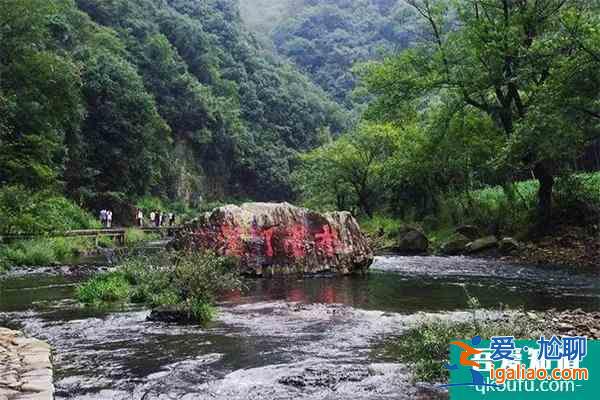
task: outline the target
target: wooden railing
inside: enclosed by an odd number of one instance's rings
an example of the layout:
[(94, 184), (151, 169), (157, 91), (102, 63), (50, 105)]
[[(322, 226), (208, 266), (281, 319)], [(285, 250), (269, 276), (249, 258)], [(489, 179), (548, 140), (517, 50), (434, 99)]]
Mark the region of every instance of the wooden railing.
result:
[[(62, 237), (94, 237), (97, 245), (100, 237), (107, 237), (115, 239), (120, 246), (126, 245), (127, 239), (127, 228), (106, 228), (104, 229), (95, 229), (71, 230), (59, 233), (33, 234), (0, 234), (0, 242), (2, 243), (20, 240), (25, 240), (45, 237), (49, 238)], [(163, 227), (150, 227), (136, 228), (148, 233), (155, 232), (171, 234), (181, 228), (178, 226), (167, 226)]]

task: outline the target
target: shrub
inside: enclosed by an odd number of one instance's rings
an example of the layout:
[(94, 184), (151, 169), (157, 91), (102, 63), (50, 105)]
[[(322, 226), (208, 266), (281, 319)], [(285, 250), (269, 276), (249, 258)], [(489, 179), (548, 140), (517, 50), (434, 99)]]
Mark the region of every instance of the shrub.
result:
[(454, 322), (435, 319), (429, 319), (424, 321), (417, 327), (411, 329), (397, 339), (388, 340), (383, 347), (383, 356), (411, 365), (414, 372), (414, 380), (421, 382), (441, 383), (448, 381), (448, 371), (444, 366), (448, 361), (449, 343), (455, 339), (469, 340), (478, 335), (485, 339), (489, 339), (493, 336), (501, 336), (508, 335), (520, 338), (531, 338), (541, 334), (537, 331), (540, 323), (534, 324), (527, 317), (518, 313), (499, 320), (482, 320), (467, 322)]
[(600, 173), (594, 174), (586, 174), (574, 175), (560, 179), (557, 181), (554, 199), (556, 204), (557, 217), (565, 221), (578, 221), (581, 225), (597, 223), (600, 216)]
[(157, 255), (132, 258), (123, 262), (119, 268), (117, 275), (99, 276), (89, 281), (78, 290), (78, 298), (85, 303), (93, 303), (101, 301), (112, 301), (109, 296), (108, 300), (104, 296), (108, 289), (113, 287), (122, 288), (109, 278), (117, 276), (119, 280), (125, 282), (127, 293), (119, 292), (118, 300), (125, 299), (137, 303), (145, 303), (151, 307), (172, 306), (187, 313), (200, 323), (206, 322), (212, 319), (216, 313), (212, 304), (219, 293), (241, 287), (241, 281), (232, 260), (211, 253), (182, 255), (162, 253)]
[(136, 202), (136, 207), (140, 209), (144, 212), (144, 214), (148, 219), (149, 212), (157, 210), (165, 210), (165, 204), (161, 198), (149, 196), (145, 196), (140, 199)]
[(51, 241), (47, 240), (30, 240), (32, 241), (19, 242), (9, 246), (5, 246), (0, 252), (0, 258), (5, 259), (7, 263), (12, 266), (35, 265), (48, 265), (56, 261), (57, 261)]
[(190, 254), (182, 256), (178, 256), (175, 261), (175, 267), (173, 279), (173, 284), (180, 294), (185, 299), (197, 299), (207, 302), (213, 302), (216, 294), (235, 289), (241, 286), (241, 281), (238, 274), (235, 271), (235, 264), (230, 258), (217, 256), (213, 253), (208, 252), (201, 254)]
[(202, 323), (210, 321), (215, 317), (216, 311), (212, 304), (197, 298), (193, 298), (188, 301), (188, 307), (194, 320)]
[(77, 297), (81, 302), (89, 304), (102, 301), (107, 302), (124, 301), (129, 298), (131, 287), (125, 275), (121, 272), (112, 272), (114, 273), (102, 274), (97, 276), (82, 284), (77, 287)]
[(0, 233), (11, 234), (40, 234), (54, 232), (61, 232), (72, 229), (86, 229), (99, 227), (99, 223), (87, 212), (68, 199), (50, 192), (42, 192), (34, 193), (20, 186), (7, 186), (0, 189)]
[(11, 266), (46, 266), (56, 262), (65, 262), (70, 258), (94, 247), (94, 243), (93, 239), (85, 238), (41, 238), (31, 240), (15, 242), (4, 246), (0, 246), (0, 259), (3, 264)]
[[(448, 225), (473, 224), (506, 233), (518, 233), (526, 230), (535, 222), (537, 203), (538, 181), (531, 180), (511, 184), (504, 187), (490, 187), (466, 193), (458, 193), (441, 198), (438, 216)], [(568, 175), (557, 179), (553, 197), (555, 213), (558, 219), (568, 223), (575, 221), (579, 224), (595, 223), (600, 216), (600, 173)]]

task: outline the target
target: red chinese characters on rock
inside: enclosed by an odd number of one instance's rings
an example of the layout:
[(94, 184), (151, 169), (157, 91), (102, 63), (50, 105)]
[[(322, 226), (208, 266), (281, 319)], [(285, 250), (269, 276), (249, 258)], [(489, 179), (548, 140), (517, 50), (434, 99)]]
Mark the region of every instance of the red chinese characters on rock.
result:
[(270, 228), (263, 231), (263, 236), (265, 243), (265, 253), (267, 257), (273, 257), (274, 255), (274, 250), (272, 240), (276, 228), (272, 227), (274, 228)]
[(240, 206), (232, 205), (223, 206), (201, 215), (178, 232), (172, 247), (190, 250), (211, 250), (218, 254), (232, 256), (239, 264), (242, 271), (252, 274), (265, 275), (276, 273), (294, 273), (301, 269), (305, 273), (316, 273), (324, 271), (333, 271), (346, 274), (365, 270), (371, 264), (373, 256), (366, 239), (354, 218), (348, 213), (344, 212), (321, 214), (285, 203), (248, 203)]
[[(283, 245), (283, 250), (286, 256), (291, 256), (295, 258), (302, 258), (306, 256), (307, 244), (312, 241), (306, 226), (302, 224), (296, 224), (291, 229), (285, 230), (281, 230), (277, 227), (273, 227), (266, 229), (252, 229), (251, 234), (253, 237), (262, 239), (264, 243), (264, 253), (266, 257), (272, 258), (278, 255), (278, 251), (283, 251), (278, 247), (274, 246), (274, 237), (277, 237)], [(339, 242), (336, 231), (332, 229), (329, 225), (324, 225), (314, 236), (315, 248), (324, 254), (330, 257), (335, 256), (335, 252)], [(226, 236), (229, 245), (228, 249), (231, 251), (239, 251), (240, 246), (231, 248), (231, 240), (239, 240), (240, 234), (238, 231), (232, 230), (228, 232), (229, 237)]]
[(307, 230), (304, 225), (299, 224), (294, 226), (293, 226), (291, 230), (287, 233), (287, 237), (284, 241), (284, 246), (287, 252), (294, 257), (299, 258), (305, 257), (306, 251), (305, 246), (305, 242), (307, 234)]
[(338, 243), (337, 231), (331, 229), (330, 225), (323, 225), (321, 233), (315, 234), (315, 240), (317, 249), (319, 249), (324, 252), (328, 256), (332, 258), (335, 254), (336, 247)]
[(241, 227), (228, 225), (223, 225), (221, 229), (221, 233), (225, 247), (226, 254), (232, 256), (242, 256), (244, 251), (244, 247), (242, 237), (243, 232)]

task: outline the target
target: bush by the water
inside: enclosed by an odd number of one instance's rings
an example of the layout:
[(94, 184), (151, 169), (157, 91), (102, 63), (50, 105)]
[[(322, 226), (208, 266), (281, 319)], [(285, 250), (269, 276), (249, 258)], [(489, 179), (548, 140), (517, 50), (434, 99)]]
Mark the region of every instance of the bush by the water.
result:
[(228, 258), (217, 256), (212, 253), (188, 254), (163, 253), (150, 257), (136, 257), (124, 261), (115, 272), (94, 277), (78, 287), (78, 299), (87, 304), (106, 301), (127, 301), (146, 304), (151, 307), (172, 306), (186, 313), (189, 319), (201, 323), (211, 320), (215, 312), (212, 305), (218, 294), (242, 287), (234, 262)]
[(49, 192), (32, 192), (20, 186), (5, 186), (0, 189), (0, 234), (42, 234), (52, 232), (62, 232), (73, 229), (87, 229), (101, 227), (92, 215), (71, 201), (62, 196)]
[(88, 238), (48, 238), (42, 237), (42, 238), (23, 241), (19, 241), (5, 245), (0, 245), (0, 264), (6, 267), (21, 266), (47, 266), (53, 263), (66, 261), (70, 258), (93, 249), (95, 245), (94, 239)]
[(448, 381), (449, 371), (443, 366), (448, 363), (450, 342), (458, 339), (463, 340), (470, 340), (477, 335), (487, 340), (494, 336), (503, 336), (508, 335), (520, 338), (529, 339), (539, 335), (539, 321), (535, 324), (520, 312), (515, 312), (500, 319), (475, 318), (471, 321), (455, 322), (439, 319), (426, 320), (416, 327), (411, 329), (399, 338), (387, 341), (383, 347), (383, 356), (414, 366), (414, 379), (419, 382), (444, 383)]
[(79, 300), (85, 303), (104, 302), (112, 302), (122, 300), (128, 297), (131, 289), (130, 284), (125, 275), (121, 272), (113, 272), (110, 273), (99, 275), (90, 279), (86, 284), (78, 286), (77, 291), (77, 295)]

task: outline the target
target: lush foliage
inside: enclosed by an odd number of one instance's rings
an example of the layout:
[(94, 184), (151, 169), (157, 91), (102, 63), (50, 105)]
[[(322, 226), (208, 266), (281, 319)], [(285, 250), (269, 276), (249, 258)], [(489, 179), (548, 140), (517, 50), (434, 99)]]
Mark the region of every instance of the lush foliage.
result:
[(129, 283), (124, 274), (116, 272), (112, 272), (94, 277), (82, 285), (78, 286), (77, 291), (77, 296), (79, 300), (85, 303), (92, 303), (100, 301), (107, 302), (112, 302), (126, 299), (131, 289)]
[(213, 305), (218, 294), (240, 288), (241, 281), (231, 260), (210, 253), (181, 255), (173, 254), (161, 254), (157, 256), (132, 258), (122, 263), (116, 272), (97, 276), (78, 287), (78, 298), (85, 303), (92, 303), (106, 301), (128, 301), (147, 304), (152, 307), (171, 306), (186, 313), (199, 323), (209, 321), (214, 315)]
[(352, 92), (356, 85), (356, 76), (351, 72), (355, 63), (380, 58), (385, 54), (409, 46), (415, 37), (414, 15), (403, 1), (393, 0), (314, 0), (262, 1), (257, 4), (254, 0), (242, 0), (245, 19), (258, 33), (269, 34), (279, 53), (288, 57), (340, 103), (350, 108), (363, 101), (360, 96), (353, 97)]
[[(419, 220), (434, 227), (448, 223), (475, 222), (493, 230), (513, 230), (536, 223), (539, 228), (549, 228), (552, 222), (564, 217), (577, 222), (597, 220), (599, 204), (593, 183), (585, 183), (588, 178), (576, 176), (584, 148), (600, 135), (600, 90), (600, 50), (596, 26), (600, 19), (600, 10), (596, 2), (551, 0), (540, 3), (503, 1), (485, 2), (474, 0), (449, 1), (409, 0), (409, 4), (417, 16), (422, 36), (410, 48), (381, 60), (368, 62), (355, 69), (363, 79), (361, 88), (373, 96), (363, 117), (365, 121), (354, 131), (305, 155), (297, 175), (304, 202), (320, 203), (322, 207), (354, 209), (368, 216), (379, 213), (410, 220)], [(382, 132), (390, 132), (388, 141), (381, 143)], [(369, 162), (375, 148), (375, 162)], [(538, 182), (520, 183), (533, 178)]]
[(48, 266), (54, 263), (67, 261), (73, 257), (77, 256), (84, 252), (94, 249), (95, 245), (94, 239), (84, 238), (41, 238), (24, 241), (19, 241), (4, 245), (0, 245), (0, 264), (7, 268), (17, 266)]
[[(367, 113), (367, 117), (403, 125), (416, 120), (419, 125), (441, 118), (452, 131), (456, 113), (470, 124), (475, 123), (484, 129), (469, 129), (468, 125), (459, 128), (457, 134), (467, 134), (470, 140), (480, 142), (491, 139), (496, 147), (490, 158), (495, 178), (505, 182), (530, 169), (540, 183), (539, 198), (539, 217), (547, 221), (551, 216), (552, 192), (555, 177), (570, 170), (585, 143), (597, 135), (600, 121), (596, 112), (599, 100), (597, 88), (600, 82), (597, 33), (593, 26), (597, 24), (600, 14), (595, 2), (565, 1), (548, 1), (543, 4), (505, 1), (493, 3), (472, 0), (449, 3), (415, 0), (410, 2), (428, 27), (430, 39), (399, 55), (378, 63), (372, 63), (365, 68), (365, 83), (376, 97)], [(468, 171), (486, 171), (481, 158), (468, 157)], [(474, 154), (472, 146), (460, 147), (459, 141), (454, 147), (470, 156)], [(441, 127), (434, 123), (434, 138)]]
[(448, 370), (444, 367), (448, 362), (448, 355), (449, 343), (457, 339), (469, 340), (478, 335), (484, 338), (507, 335), (514, 336), (518, 338), (534, 338), (539, 327), (524, 315), (514, 315), (506, 320), (485, 319), (466, 322), (450, 322), (442, 320), (430, 320), (424, 321), (417, 327), (411, 329), (397, 339), (387, 341), (383, 350), (385, 356), (401, 362), (410, 364), (413, 368), (414, 379), (419, 382), (448, 383)]
[(73, 229), (80, 229), (97, 228), (99, 225), (90, 214), (63, 196), (50, 192), (33, 192), (20, 186), (6, 186), (0, 188), (0, 234), (41, 234), (53, 232), (58, 233)]
[(291, 66), (264, 51), (242, 27), (236, 2), (221, 0), (103, 1), (79, 0), (16, 0), (0, 4), (0, 184), (24, 185), (33, 190), (62, 189), (71, 197), (90, 208), (99, 208), (110, 204), (125, 204), (147, 195), (192, 202), (227, 196), (248, 196), (265, 199), (282, 199), (291, 196), (289, 177), (291, 164), (297, 151), (310, 149), (320, 144), (324, 131), (340, 132), (346, 124), (345, 112)]

